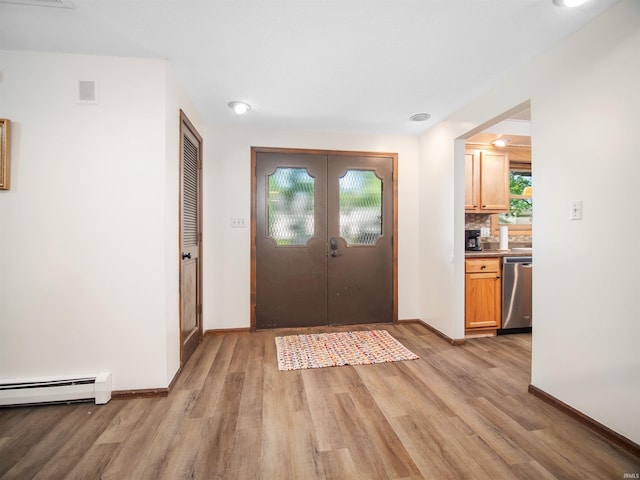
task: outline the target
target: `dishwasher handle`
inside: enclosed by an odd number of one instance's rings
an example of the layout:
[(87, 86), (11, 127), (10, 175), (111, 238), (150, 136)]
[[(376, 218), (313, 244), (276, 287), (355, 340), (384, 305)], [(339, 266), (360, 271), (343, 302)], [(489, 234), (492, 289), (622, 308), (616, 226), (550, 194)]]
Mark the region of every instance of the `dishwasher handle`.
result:
[(532, 258), (531, 256), (528, 256), (524, 257), (504, 257), (503, 259), (503, 263), (504, 265), (511, 264), (519, 264), (529, 266), (533, 265), (532, 264)]

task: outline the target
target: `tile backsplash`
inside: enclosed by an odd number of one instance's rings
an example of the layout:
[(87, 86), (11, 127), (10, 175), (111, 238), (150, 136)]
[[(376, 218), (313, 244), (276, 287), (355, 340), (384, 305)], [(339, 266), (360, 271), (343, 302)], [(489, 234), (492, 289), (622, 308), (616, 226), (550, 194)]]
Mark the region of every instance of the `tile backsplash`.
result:
[[(465, 229), (472, 229), (491, 228), (491, 214), (466, 213), (465, 216)], [(526, 246), (531, 246), (533, 237), (524, 235), (509, 235), (509, 245)], [(485, 249), (497, 248), (499, 243), (499, 239), (497, 235), (492, 235), (489, 237), (481, 239), (482, 244)]]

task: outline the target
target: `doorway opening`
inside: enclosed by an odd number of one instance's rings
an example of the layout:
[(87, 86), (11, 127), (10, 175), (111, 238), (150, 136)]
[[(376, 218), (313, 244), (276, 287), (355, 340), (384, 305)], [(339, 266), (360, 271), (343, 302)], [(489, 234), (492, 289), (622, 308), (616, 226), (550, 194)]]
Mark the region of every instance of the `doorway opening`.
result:
[[(532, 257), (534, 209), (533, 164), (531, 133), (531, 106), (528, 100), (460, 137), (465, 142), (465, 237), (471, 234), (480, 236), (481, 252), (465, 252), (465, 295), (465, 337), (488, 336), (505, 333), (518, 333), (532, 330), (530, 326), (525, 329), (509, 328), (515, 303), (529, 306), (517, 312), (533, 324), (531, 308), (531, 280), (526, 291), (516, 299), (503, 293), (512, 290), (505, 278), (504, 257), (519, 256), (523, 259)], [(530, 259), (525, 265), (530, 276), (532, 263)], [(487, 161), (487, 169), (483, 170), (485, 157)]]

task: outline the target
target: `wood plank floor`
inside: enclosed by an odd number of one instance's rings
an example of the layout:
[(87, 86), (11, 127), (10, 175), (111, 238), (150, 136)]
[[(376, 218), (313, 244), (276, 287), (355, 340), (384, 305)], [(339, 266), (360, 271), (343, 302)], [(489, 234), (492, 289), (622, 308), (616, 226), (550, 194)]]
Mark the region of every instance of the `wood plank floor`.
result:
[[(455, 348), (418, 324), (349, 327), (355, 329), (385, 328), (421, 359), (376, 365), (281, 372), (277, 369), (274, 337), (291, 331), (228, 334), (206, 337), (186, 366), (168, 398), (114, 400), (103, 406), (81, 404), (0, 409), (0, 479), (239, 479), (593, 479), (617, 479), (640, 472), (640, 459), (615, 446), (529, 393), (531, 337), (525, 334), (473, 339)], [(347, 328), (325, 328), (312, 331), (339, 331)]]

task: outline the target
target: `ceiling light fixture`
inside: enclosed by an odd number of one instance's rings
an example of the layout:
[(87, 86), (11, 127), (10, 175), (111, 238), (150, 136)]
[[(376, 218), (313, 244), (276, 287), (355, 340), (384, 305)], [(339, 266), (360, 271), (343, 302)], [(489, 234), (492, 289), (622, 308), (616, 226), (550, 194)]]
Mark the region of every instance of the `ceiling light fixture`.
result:
[(553, 2), (556, 6), (573, 8), (582, 5), (587, 0), (553, 0)]
[(421, 122), (429, 120), (431, 117), (431, 115), (427, 113), (417, 113), (419, 114), (412, 115), (410, 118), (411, 121), (417, 122)]
[(245, 113), (251, 109), (250, 105), (244, 102), (237, 101), (233, 101), (228, 103), (229, 108), (231, 108), (236, 114), (241, 115)]
[(491, 142), (494, 146), (502, 148), (507, 146), (506, 145), (509, 143), (510, 139), (508, 138), (500, 138)]

